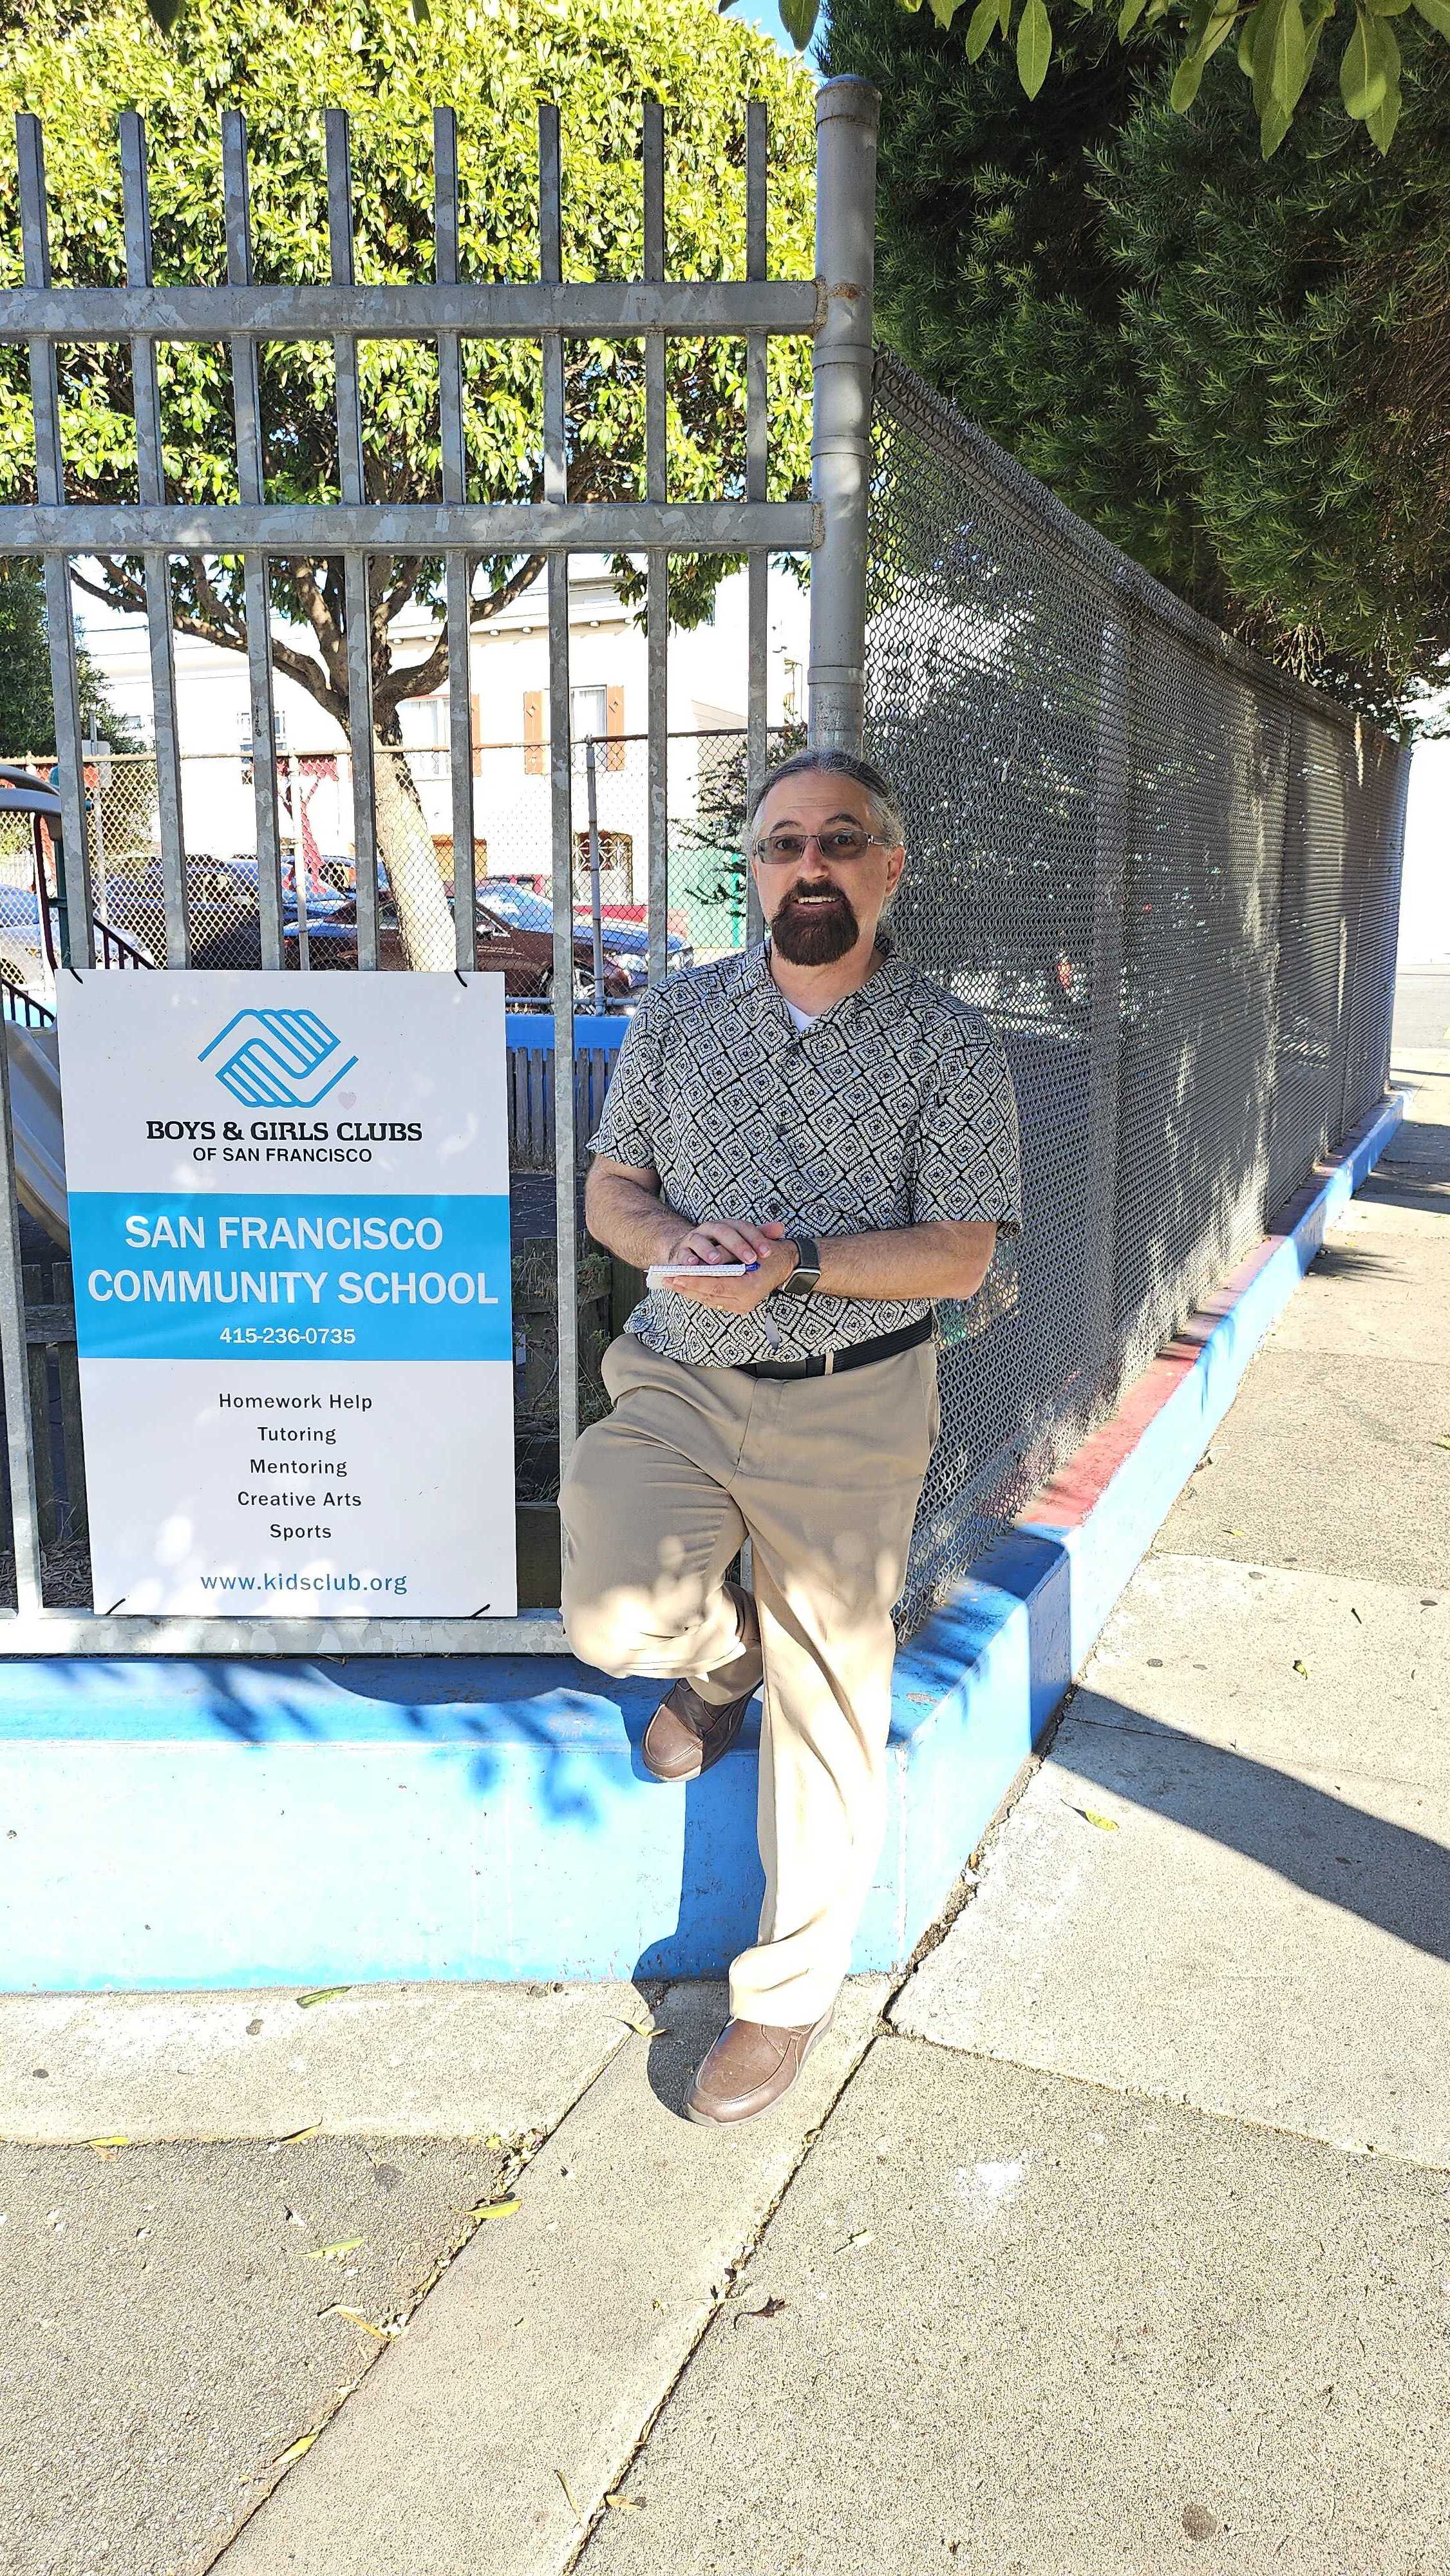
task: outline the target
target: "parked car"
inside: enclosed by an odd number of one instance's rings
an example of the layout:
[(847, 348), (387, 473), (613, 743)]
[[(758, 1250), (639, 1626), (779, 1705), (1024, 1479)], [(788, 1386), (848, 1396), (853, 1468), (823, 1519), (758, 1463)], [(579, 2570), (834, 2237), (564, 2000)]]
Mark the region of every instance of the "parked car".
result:
[[(479, 889), (488, 904), (522, 929), (552, 930), (553, 911), (549, 897), (508, 878), (488, 877)], [(602, 905), (601, 924), (606, 948), (630, 966), (632, 984), (637, 987), (646, 982), (649, 938), (647, 925), (620, 918), (618, 911)], [(693, 949), (678, 933), (667, 932), (667, 972), (693, 965)], [(577, 906), (574, 915), (576, 930), (592, 944), (592, 913), (589, 907)]]
[[(476, 910), (476, 961), (479, 968), (504, 972), (507, 999), (516, 1006), (544, 1006), (553, 998), (553, 936), (516, 927), (482, 904)], [(355, 968), (357, 960), (356, 904), (350, 898), (324, 918), (309, 920), (309, 965), (312, 972)], [(254, 910), (194, 947), (194, 963), (199, 967), (243, 967), (260, 965), (260, 928)], [(379, 964), (385, 970), (402, 969), (406, 963), (392, 900), (384, 896), (379, 907)], [(606, 951), (604, 961), (605, 1005), (618, 1007), (634, 990), (628, 964)], [(592, 940), (577, 937), (574, 943), (575, 995), (582, 1002), (592, 1002), (594, 991)], [(299, 936), (295, 910), (284, 921), (285, 964), (290, 968), (298, 963)]]
[[(475, 913), (478, 967), (504, 971), (509, 999), (547, 1001), (552, 998), (554, 982), (554, 944), (551, 924), (547, 931), (516, 925), (486, 903), (478, 902)], [(611, 942), (602, 955), (605, 1002), (622, 1002), (633, 989), (629, 963), (614, 953)], [(575, 936), (573, 947), (576, 995), (592, 1000), (594, 992), (594, 959), (592, 937)], [(391, 919), (391, 905), (383, 906), (384, 919)]]
[[(259, 899), (259, 869), (256, 857), (241, 852), (224, 861), (205, 860), (209, 881), (221, 893), (233, 888), (239, 903), (255, 908)], [(316, 866), (307, 871), (307, 912), (309, 922), (337, 916), (345, 907), (346, 899)], [(289, 852), (282, 853), (282, 885), (284, 914), (291, 917), (298, 910), (294, 862)], [(191, 858), (188, 869), (193, 871), (203, 862)]]

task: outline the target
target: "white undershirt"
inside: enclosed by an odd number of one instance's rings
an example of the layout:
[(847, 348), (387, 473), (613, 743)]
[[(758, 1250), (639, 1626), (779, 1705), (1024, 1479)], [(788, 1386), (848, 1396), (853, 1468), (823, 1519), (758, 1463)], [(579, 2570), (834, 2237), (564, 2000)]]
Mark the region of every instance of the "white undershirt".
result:
[(803, 1031), (814, 1025), (820, 1014), (803, 1011), (782, 994), (785, 1006), (797, 1030)]

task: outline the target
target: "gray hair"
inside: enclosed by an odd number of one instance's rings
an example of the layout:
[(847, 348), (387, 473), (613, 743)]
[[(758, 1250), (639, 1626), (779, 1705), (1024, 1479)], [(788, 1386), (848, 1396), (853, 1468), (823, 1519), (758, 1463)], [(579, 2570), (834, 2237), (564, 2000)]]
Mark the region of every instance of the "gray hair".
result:
[(865, 791), (869, 803), (871, 828), (889, 848), (905, 843), (905, 826), (897, 800), (886, 778), (874, 765), (858, 755), (839, 749), (809, 748), (790, 757), (768, 772), (748, 804), (747, 823), (751, 826), (766, 796), (783, 781), (802, 774), (821, 773), (846, 776)]

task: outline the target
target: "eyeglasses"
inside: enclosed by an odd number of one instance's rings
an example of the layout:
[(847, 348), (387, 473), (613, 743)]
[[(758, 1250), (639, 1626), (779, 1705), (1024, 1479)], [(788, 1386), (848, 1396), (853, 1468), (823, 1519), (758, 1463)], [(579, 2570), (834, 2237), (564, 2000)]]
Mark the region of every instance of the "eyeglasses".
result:
[(841, 825), (828, 828), (824, 833), (805, 834), (787, 829), (772, 832), (753, 844), (754, 855), (771, 863), (783, 864), (799, 860), (813, 841), (824, 860), (858, 860), (870, 844), (890, 847), (881, 837), (856, 826)]

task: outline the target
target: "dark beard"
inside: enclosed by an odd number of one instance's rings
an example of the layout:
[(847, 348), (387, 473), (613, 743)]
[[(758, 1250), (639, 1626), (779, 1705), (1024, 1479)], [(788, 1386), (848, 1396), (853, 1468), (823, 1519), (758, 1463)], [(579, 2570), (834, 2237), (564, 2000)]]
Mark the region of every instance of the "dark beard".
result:
[(828, 910), (800, 912), (793, 898), (787, 898), (770, 924), (772, 944), (785, 961), (804, 966), (819, 966), (836, 962), (854, 947), (859, 936), (859, 925), (848, 898), (838, 888), (836, 901)]

